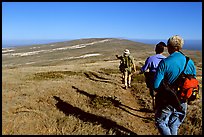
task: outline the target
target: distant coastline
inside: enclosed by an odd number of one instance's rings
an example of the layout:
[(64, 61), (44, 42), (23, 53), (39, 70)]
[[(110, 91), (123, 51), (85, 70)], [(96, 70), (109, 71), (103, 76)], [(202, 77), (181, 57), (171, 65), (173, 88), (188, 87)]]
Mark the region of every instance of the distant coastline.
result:
[[(202, 51), (202, 40), (184, 40), (184, 44), (183, 49), (192, 50), (197, 50)], [(147, 39), (149, 40), (145, 39), (129, 39), (136, 42), (140, 42), (148, 44), (152, 44), (155, 45), (161, 41), (165, 42), (165, 44), (167, 40), (165, 40), (159, 39), (161, 40), (157, 39), (151, 39), (153, 40)]]
[[(183, 49), (192, 50), (197, 50), (202, 51), (202, 40), (184, 40), (184, 44)], [(143, 43), (156, 45), (158, 42), (162, 41), (166, 43), (167, 41), (168, 40), (156, 39), (151, 39), (153, 40), (147, 39), (128, 39), (136, 42), (141, 42)]]
[[(2, 41), (2, 48), (10, 48), (22, 46), (28, 46), (42, 44), (47, 44), (51, 43), (60, 42), (69, 41), (73, 39), (65, 39), (67, 40), (63, 39), (57, 39), (55, 40), (14, 40)], [(183, 49), (192, 50), (197, 50), (202, 51), (202, 40), (186, 40), (184, 41), (184, 45)], [(142, 43), (155, 45), (160, 41), (162, 41), (166, 43), (166, 40), (152, 39), (153, 40), (147, 39), (127, 39), (135, 42), (140, 42)]]

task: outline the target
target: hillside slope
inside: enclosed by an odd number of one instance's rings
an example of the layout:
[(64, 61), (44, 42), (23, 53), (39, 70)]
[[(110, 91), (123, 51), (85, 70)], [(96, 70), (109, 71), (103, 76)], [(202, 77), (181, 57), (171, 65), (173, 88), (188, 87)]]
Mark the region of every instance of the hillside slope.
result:
[[(154, 46), (120, 39), (103, 38), (105, 39), (86, 39), (43, 45), (35, 45), (27, 47), (23, 47), (7, 49), (2, 49), (2, 134), (33, 135), (33, 134), (54, 135), (131, 135), (157, 135), (158, 132), (154, 124), (154, 113), (152, 113), (151, 99), (147, 88), (144, 81), (144, 76), (135, 74), (133, 77), (132, 88), (125, 90), (122, 83), (121, 75), (118, 69), (119, 61), (115, 57), (116, 54), (121, 54), (125, 47), (129, 49), (134, 57), (137, 68), (140, 68), (147, 56), (154, 54)], [(197, 135), (202, 133), (202, 117), (201, 113), (202, 103), (202, 98), (189, 107), (189, 115), (186, 119), (180, 130), (180, 134), (190, 135), (191, 134)], [(186, 54), (195, 59), (195, 63), (197, 66), (197, 71), (201, 83), (202, 65), (202, 53), (197, 51), (185, 51)]]

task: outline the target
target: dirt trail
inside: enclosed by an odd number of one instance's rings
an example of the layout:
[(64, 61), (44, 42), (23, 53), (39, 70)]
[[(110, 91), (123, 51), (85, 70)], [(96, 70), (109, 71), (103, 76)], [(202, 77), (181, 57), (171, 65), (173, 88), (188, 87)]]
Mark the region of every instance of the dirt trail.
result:
[[(123, 119), (122, 118), (121, 121), (125, 122), (120, 124), (129, 129), (135, 133), (139, 135), (154, 135), (158, 133), (154, 126), (153, 115), (153, 113), (142, 112), (141, 110), (141, 106), (137, 103), (136, 99), (133, 95), (131, 89), (126, 90), (121, 87), (124, 86), (121, 81), (121, 74), (114, 75), (108, 74), (98, 73), (98, 72), (102, 67), (111, 69), (116, 68), (117, 68), (117, 61), (115, 62), (107, 62), (95, 63), (91, 65), (89, 66), (88, 64), (86, 65), (90, 67), (86, 67), (88, 71), (93, 73), (86, 77), (88, 77), (88, 81), (93, 81), (93, 84), (88, 84), (87, 80), (82, 81), (79, 83), (86, 83), (85, 85), (80, 84), (76, 84), (74, 85), (80, 89), (87, 89), (87, 85), (90, 88), (95, 88), (92, 86), (97, 85), (99, 87), (96, 92), (99, 96), (116, 96), (118, 100), (119, 99), (122, 104), (120, 107), (120, 111), (118, 112), (122, 114), (120, 114)], [(117, 117), (117, 119), (121, 119), (120, 118)], [(112, 67), (110, 68), (110, 66), (114, 66)]]
[[(121, 74), (117, 74), (113, 80), (113, 78), (111, 79), (112, 75), (109, 76), (109, 77), (112, 81), (114, 83), (119, 83), (116, 85), (112, 84), (112, 88), (108, 88), (109, 92), (110, 91), (121, 101), (122, 105), (120, 106), (122, 111), (123, 117), (125, 118), (124, 121), (126, 124), (128, 129), (132, 130), (134, 132), (139, 135), (154, 135), (158, 134), (158, 132), (154, 125), (154, 113), (142, 111), (142, 107), (141, 105), (137, 103), (137, 99), (134, 95), (133, 93), (135, 92), (134, 90), (130, 88), (126, 90), (124, 89), (123, 88), (124, 84), (123, 86), (121, 79)], [(104, 66), (111, 69), (117, 68), (118, 62), (119, 61), (111, 62), (103, 62), (98, 66)], [(125, 126), (124, 122), (123, 125)], [(144, 91), (147, 92), (149, 91)]]

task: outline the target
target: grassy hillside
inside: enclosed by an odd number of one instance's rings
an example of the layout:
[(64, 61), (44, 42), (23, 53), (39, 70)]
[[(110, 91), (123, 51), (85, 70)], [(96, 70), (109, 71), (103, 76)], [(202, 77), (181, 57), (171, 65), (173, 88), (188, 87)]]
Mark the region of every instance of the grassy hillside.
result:
[[(144, 81), (144, 75), (135, 74), (133, 77), (132, 88), (124, 90), (121, 75), (118, 68), (119, 62), (114, 55), (121, 55), (124, 49), (128, 48), (135, 59), (136, 66), (138, 71), (144, 63), (145, 59), (149, 56), (155, 54), (154, 49), (154, 45), (148, 45), (123, 39), (103, 38), (94, 38), (92, 39), (83, 39), (64, 42), (13, 48), (2, 49), (2, 134), (5, 135), (34, 135), (104, 135), (157, 135), (159, 134), (154, 124), (154, 114), (152, 111), (151, 99), (147, 88)], [(184, 135), (202, 135), (202, 91), (200, 100), (193, 102), (188, 108), (188, 113), (184, 123), (180, 126), (179, 134)], [(192, 51), (184, 50), (183, 52), (194, 60), (197, 69), (198, 79), (202, 84), (202, 52), (198, 51)], [(167, 50), (164, 55), (168, 56)]]

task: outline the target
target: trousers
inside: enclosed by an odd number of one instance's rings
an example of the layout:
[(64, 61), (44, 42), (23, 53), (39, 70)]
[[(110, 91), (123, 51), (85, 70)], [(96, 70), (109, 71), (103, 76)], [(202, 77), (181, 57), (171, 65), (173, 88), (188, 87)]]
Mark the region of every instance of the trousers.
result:
[(124, 82), (126, 87), (131, 85), (131, 81), (132, 75), (130, 72), (126, 71), (124, 73)]
[(161, 135), (177, 135), (178, 133), (177, 134), (180, 125), (181, 125), (184, 120), (186, 116), (187, 110), (187, 103), (185, 102), (186, 103), (181, 103), (182, 110), (181, 111), (177, 111), (177, 109), (176, 109), (170, 105), (167, 105), (162, 107), (158, 107), (155, 112), (155, 124), (159, 131)]

